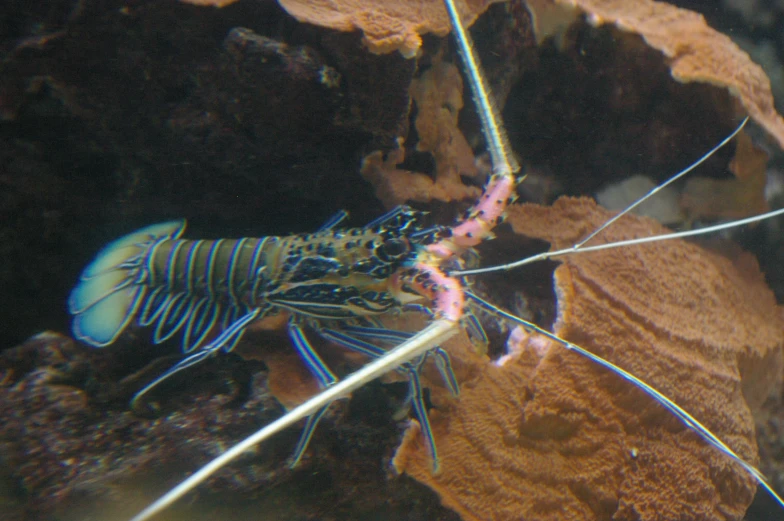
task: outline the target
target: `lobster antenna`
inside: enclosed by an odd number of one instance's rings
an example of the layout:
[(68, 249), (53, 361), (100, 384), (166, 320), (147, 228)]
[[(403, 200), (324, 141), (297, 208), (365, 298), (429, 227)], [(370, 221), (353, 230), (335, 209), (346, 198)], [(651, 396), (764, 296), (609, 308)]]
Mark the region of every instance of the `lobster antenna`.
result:
[(565, 340), (533, 323), (511, 314), (476, 295), (467, 291), (465, 295), (485, 310), (509, 320), (522, 326), (526, 329), (542, 335), (569, 350), (575, 352), (597, 364), (608, 369), (631, 383), (650, 396), (705, 441), (740, 465), (757, 483), (763, 487), (780, 506), (784, 509), (784, 500), (776, 493), (760, 471), (737, 454), (694, 417), (665, 395), (650, 385), (622, 368), (582, 347)]
[(775, 210), (759, 215), (702, 228), (621, 241), (592, 246), (583, 246), (588, 242), (623, 216), (662, 189), (695, 169), (732, 140), (744, 127), (749, 119), (748, 115), (732, 133), (696, 161), (670, 178), (662, 184), (656, 187), (603, 224), (584, 239), (572, 246), (561, 250), (544, 252), (530, 257), (506, 264), (467, 270), (456, 270), (449, 273), (450, 276), (461, 276), (474, 275), (499, 271), (506, 271), (537, 262), (579, 252), (586, 252), (617, 248), (674, 239), (679, 239), (716, 232), (758, 222), (784, 214), (784, 209)]
[(698, 229), (644, 237), (592, 246), (584, 247), (578, 249), (573, 246), (565, 249), (543, 253), (510, 263), (501, 265), (475, 269), (450, 271), (449, 276), (461, 276), (502, 271), (506, 271), (536, 262), (550, 259), (570, 254), (604, 250), (675, 239), (679, 239), (711, 233), (751, 224), (784, 215), (784, 208), (750, 217), (716, 225), (705, 227)]
[(499, 111), (491, 97), (490, 91), (480, 70), (479, 61), (475, 51), (473, 43), (462, 22), (454, 0), (445, 0), (447, 11), (463, 62), (478, 114), (480, 118), (483, 131), (495, 173), (515, 173), (521, 169), (510, 150), (512, 150), (505, 132)]
[(442, 319), (436, 321), (420, 332), (382, 357), (367, 364), (344, 379), (329, 387), (237, 444), (214, 459), (132, 518), (130, 521), (146, 521), (165, 509), (243, 453), (302, 419), (314, 414), (334, 401), (365, 385), (374, 379), (396, 368), (440, 344), (457, 333), (457, 323), (447, 319)]
[(746, 116), (737, 128), (731, 134), (696, 161), (686, 168), (673, 176), (663, 183), (657, 186), (619, 213), (610, 219), (584, 239), (573, 246), (573, 250), (577, 250), (620, 218), (651, 197), (662, 189), (684, 176), (700, 165), (728, 143), (741, 131), (749, 120), (749, 116)]

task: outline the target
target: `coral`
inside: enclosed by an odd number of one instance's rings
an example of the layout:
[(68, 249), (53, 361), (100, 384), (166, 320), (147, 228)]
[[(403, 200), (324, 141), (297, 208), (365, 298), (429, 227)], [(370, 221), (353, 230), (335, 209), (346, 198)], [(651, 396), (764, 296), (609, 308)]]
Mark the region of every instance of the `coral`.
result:
[(410, 92), (418, 110), (415, 125), (419, 138), (417, 150), (431, 153), (436, 163), (436, 175), (437, 183), (446, 184), (462, 184), (460, 180), (461, 176), (473, 177), (477, 175), (473, 151), (458, 127), (458, 116), (463, 107), (463, 86), (460, 72), (455, 64), (443, 62), (439, 59), (419, 78), (412, 82)]
[(401, 145), (403, 140), (399, 140), (398, 148), (386, 153), (379, 150), (368, 154), (363, 160), (361, 170), (362, 176), (375, 187), (375, 195), (383, 204), (388, 209), (407, 201), (429, 201), (433, 199), (449, 199), (451, 195), (441, 190), (438, 185), (426, 175), (398, 168), (405, 158), (405, 152)]
[[(604, 188), (596, 194), (596, 201), (607, 210), (622, 211), (656, 188), (656, 184), (650, 179), (644, 176), (635, 175)], [(634, 207), (632, 211), (634, 214), (654, 218), (659, 222), (669, 226), (682, 223), (684, 219), (683, 212), (678, 201), (680, 194), (674, 186), (670, 185), (660, 189), (655, 196)]]
[(573, 5), (566, 4), (551, 0), (525, 0), (525, 4), (531, 16), (531, 23), (537, 44), (541, 45), (546, 39), (552, 37), (559, 49), (562, 49), (565, 42), (565, 35), (568, 28), (579, 16), (580, 10)]
[[(340, 31), (348, 31), (359, 30), (363, 31), (365, 43), (371, 52), (380, 54), (399, 50), (406, 58), (415, 56), (421, 45), (421, 35), (428, 33), (444, 36), (449, 33), (451, 28), (442, 0), (410, 1), (362, 0), (279, 0), (280, 5), (290, 14), (300, 21), (331, 28)], [(469, 27), (486, 8), (496, 0), (470, 0), (457, 4), (465, 9), (461, 12), (463, 23)]]
[(406, 157), (400, 141), (397, 149), (389, 153), (385, 160), (382, 152), (377, 151), (370, 154), (364, 159), (361, 172), (376, 188), (376, 194), (388, 208), (410, 201), (428, 202), (434, 199), (444, 201), (476, 199), (480, 193), (479, 189), (463, 184), (462, 177), (475, 177), (477, 173), (472, 149), (457, 125), (459, 113), (463, 106), (463, 85), (459, 70), (454, 64), (442, 62), (439, 58), (431, 67), (411, 83), (410, 91), (418, 109), (415, 125), (419, 138), (416, 151), (428, 152), (432, 155), (436, 164), (435, 181), (426, 175), (396, 168)]
[[(752, 118), (758, 123), (784, 148), (784, 119), (776, 112), (770, 82), (763, 69), (752, 61), (729, 37), (714, 30), (707, 25), (703, 17), (695, 12), (652, 0), (629, 2), (622, 0), (553, 0), (558, 4), (565, 6), (577, 6), (587, 14), (589, 22), (596, 26), (610, 22), (621, 30), (639, 34), (652, 47), (660, 51), (667, 57), (673, 78), (681, 82), (703, 82), (725, 88), (738, 99)], [(533, 6), (542, 3), (538, 1)]]
[[(506, 359), (495, 365), (467, 355), (467, 348), (452, 350), (453, 357), (474, 368), (474, 377), (463, 376), (460, 401), (436, 401), (433, 426), (441, 456), (442, 472), (433, 475), (415, 428), (409, 431), (394, 460), (396, 467), (436, 490), (444, 503), (468, 521), (491, 519), (741, 519), (753, 496), (755, 485), (734, 466), (628, 382), (567, 350), (536, 336), (520, 339), (519, 331)], [(645, 379), (680, 404), (749, 461), (757, 462), (751, 407), (756, 408), (782, 374), (783, 318), (753, 259), (744, 253), (733, 261), (691, 244), (678, 241), (570, 256), (554, 271), (559, 314), (553, 331)], [(526, 204), (509, 209), (509, 221), (516, 233), (549, 241), (554, 249), (571, 245), (611, 216), (587, 199), (563, 199), (550, 208)], [(662, 233), (667, 230), (649, 219), (627, 216), (602, 234), (599, 240), (608, 241)], [(504, 285), (512, 284), (511, 274), (504, 276)]]
[(212, 6), (220, 8), (234, 3), (238, 0), (180, 0), (181, 2), (195, 5), (200, 6)]

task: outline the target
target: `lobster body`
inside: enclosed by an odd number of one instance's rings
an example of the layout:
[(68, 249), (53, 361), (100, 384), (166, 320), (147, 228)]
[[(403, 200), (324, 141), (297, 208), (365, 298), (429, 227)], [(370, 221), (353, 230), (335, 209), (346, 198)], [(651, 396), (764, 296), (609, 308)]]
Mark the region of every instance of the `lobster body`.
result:
[(106, 247), (84, 271), (69, 300), (69, 308), (74, 317), (73, 330), (79, 339), (98, 347), (110, 344), (136, 319), (139, 326), (155, 326), (153, 342), (160, 343), (182, 331), (183, 351), (188, 352), (201, 347), (218, 325), (222, 331), (251, 310), (258, 310), (257, 319), (287, 310), (295, 314), (321, 319), (346, 319), (383, 313), (404, 302), (421, 297), (396, 281), (395, 273), (412, 262), (423, 245), (431, 243), (441, 234), (440, 228), (423, 228), (421, 213), (404, 206), (363, 228), (323, 230), (315, 233), (276, 237), (206, 240), (181, 239), (186, 223), (177, 221), (150, 226), (120, 239)]

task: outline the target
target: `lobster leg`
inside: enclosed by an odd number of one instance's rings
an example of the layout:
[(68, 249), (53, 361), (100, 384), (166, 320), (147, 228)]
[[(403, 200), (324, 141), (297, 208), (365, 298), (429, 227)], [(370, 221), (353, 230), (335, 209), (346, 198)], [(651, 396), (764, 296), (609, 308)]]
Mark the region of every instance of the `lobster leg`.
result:
[(131, 402), (131, 408), (138, 411), (142, 400), (150, 391), (172, 376), (182, 371), (200, 363), (221, 351), (229, 352), (235, 346), (246, 330), (247, 326), (255, 320), (261, 314), (261, 309), (257, 308), (238, 319), (233, 323), (211, 342), (203, 347), (197, 352), (183, 359), (135, 394)]
[(344, 210), (339, 210), (336, 214), (332, 216), (317, 229), (318, 232), (323, 231), (329, 230), (335, 227), (348, 218), (348, 213)]
[[(313, 348), (299, 325), (293, 318), (288, 324), (288, 333), (291, 340), (300, 357), (305, 363), (310, 371), (316, 378), (322, 387), (328, 387), (336, 382), (337, 378)], [(297, 444), (289, 465), (292, 468), (298, 465), (312, 437), (319, 422), (328, 409), (329, 405), (323, 407), (307, 418), (306, 422)], [(334, 226), (338, 222), (328, 222), (325, 226)], [(330, 221), (336, 221), (335, 217)]]
[[(319, 422), (329, 407), (329, 405), (323, 407), (307, 418), (305, 425), (299, 439), (293, 455), (289, 464), (290, 469), (296, 467), (299, 463), (306, 450)], [(290, 326), (290, 334), (293, 330), (296, 333), (291, 337), (301, 356), (303, 352), (310, 353), (318, 359), (323, 365), (323, 361), (315, 353), (301, 330), (295, 323)], [(359, 348), (351, 343), (336, 339), (325, 333), (326, 330), (317, 329), (320, 335), (324, 338), (332, 341), (340, 345), (362, 353), (375, 358), (379, 357), (379, 352), (384, 353), (381, 349), (373, 346)], [(324, 381), (318, 376), (316, 371), (311, 370), (324, 386)], [(305, 360), (309, 367), (311, 367), (311, 363)], [(324, 370), (329, 371), (325, 364)], [(330, 371), (329, 375), (335, 376)]]
[(307, 418), (306, 422), (297, 444), (294, 452), (289, 463), (289, 468), (293, 468), (297, 466), (301, 460), (308, 446), (317, 426), (321, 419), (328, 409), (329, 405), (323, 407)]
[(449, 389), (452, 396), (457, 397), (459, 394), (459, 385), (455, 375), (451, 364), (451, 360), (447, 352), (439, 347), (438, 347), (430, 351), (434, 357), (436, 365), (446, 384)]
[[(462, 319), (463, 325), (471, 343), (477, 348), (478, 352), (485, 353), (490, 342), (484, 329), (480, 322), (469, 308), (464, 311)], [(406, 304), (403, 308), (407, 311), (413, 311), (422, 313), (433, 319), (434, 315), (433, 311), (429, 308), (421, 304), (411, 303), (413, 304)]]
[(130, 521), (143, 521), (149, 519), (169, 506), (208, 478), (217, 471), (251, 448), (301, 420), (313, 415), (336, 400), (361, 387), (368, 382), (417, 357), (456, 334), (458, 330), (456, 322), (448, 319), (439, 319), (415, 335), (407, 341), (388, 352), (382, 357), (369, 363), (357, 371), (315, 396), (232, 447), (193, 474), (136, 515)]
[[(313, 348), (299, 325), (292, 318), (288, 325), (289, 336), (300, 357), (305, 363), (310, 371), (316, 378), (322, 387), (328, 387), (336, 382), (337, 378)], [(329, 405), (323, 407), (308, 417), (295, 449), (293, 456), (289, 464), (291, 468), (297, 466), (306, 450), (319, 422), (328, 409)]]
[[(441, 347), (436, 347), (408, 363), (403, 363), (398, 370), (408, 376), (409, 388), (409, 394), (407, 399), (411, 404), (422, 431), (428, 451), (432, 459), (434, 472), (438, 470), (439, 463), (436, 446), (429, 420), (419, 375), (422, 367), (431, 353), (435, 355), (438, 368), (451, 393), (455, 396), (459, 393), (459, 388), (447, 354)], [(399, 342), (407, 340), (414, 335), (408, 333), (381, 328), (371, 328), (347, 326), (344, 331), (338, 331), (326, 328), (319, 330), (319, 334), (329, 340), (347, 348), (374, 358), (379, 358), (386, 354), (385, 350), (355, 336), (365, 336), (378, 340)]]
[(310, 371), (316, 378), (322, 387), (327, 387), (334, 384), (338, 379), (316, 352), (310, 344), (301, 328), (293, 318), (288, 324), (288, 332), (294, 346), (301, 358), (305, 363)]
[(414, 409), (415, 414), (420, 424), (421, 430), (424, 436), (427, 449), (431, 457), (432, 463), (432, 469), (435, 474), (439, 469), (439, 461), (435, 441), (432, 433), (432, 429), (424, 401), (419, 375), (420, 368), (424, 361), (425, 357), (421, 357), (421, 362), (415, 367), (411, 367), (410, 363), (400, 367), (409, 375), (409, 391), (411, 398), (411, 403)]
[[(414, 335), (411, 333), (382, 328), (355, 326), (343, 326), (340, 332), (348, 336), (369, 338), (370, 340), (385, 341), (397, 345), (410, 338)], [(459, 394), (459, 385), (452, 369), (451, 361), (447, 352), (438, 345), (425, 354), (434, 356), (435, 362), (444, 382), (447, 386), (451, 395), (457, 397)], [(340, 343), (333, 338), (325, 336), (331, 340)], [(335, 333), (330, 330), (326, 330), (327, 333)], [(373, 357), (381, 356), (382, 353)]]

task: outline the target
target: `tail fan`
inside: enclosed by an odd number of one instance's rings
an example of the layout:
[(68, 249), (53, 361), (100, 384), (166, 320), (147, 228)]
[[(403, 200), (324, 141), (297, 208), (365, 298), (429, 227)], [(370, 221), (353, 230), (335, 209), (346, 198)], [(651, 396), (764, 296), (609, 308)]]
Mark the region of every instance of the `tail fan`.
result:
[(82, 274), (79, 282), (70, 295), (68, 303), (70, 312), (74, 317), (72, 328), (75, 337), (95, 347), (101, 347), (111, 344), (127, 326), (135, 315), (147, 292), (147, 288), (138, 282), (145, 255), (153, 244), (162, 240), (179, 238), (185, 229), (185, 220), (178, 220), (149, 226), (116, 240), (105, 247), (87, 267)]

